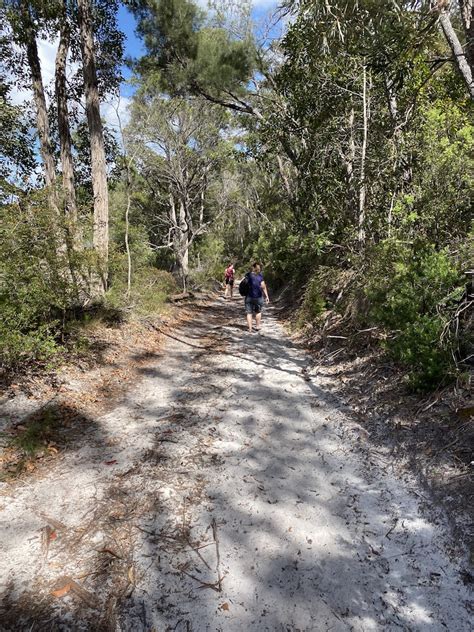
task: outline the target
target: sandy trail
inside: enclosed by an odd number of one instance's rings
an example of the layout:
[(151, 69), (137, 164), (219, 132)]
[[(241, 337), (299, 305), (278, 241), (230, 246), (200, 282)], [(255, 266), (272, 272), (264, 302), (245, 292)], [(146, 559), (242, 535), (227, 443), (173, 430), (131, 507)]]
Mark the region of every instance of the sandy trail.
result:
[[(145, 371), (142, 380), (111, 413), (92, 421), (82, 439), (43, 477), (4, 487), (1, 498), (0, 590), (3, 600), (0, 615), (4, 630), (218, 631), (295, 631), (470, 630), (469, 593), (463, 584), (446, 521), (441, 513), (421, 511), (425, 492), (405, 474), (403, 480), (392, 469), (390, 455), (370, 447), (363, 430), (349, 421), (336, 400), (307, 375), (308, 357), (293, 345), (268, 309), (261, 334), (246, 334), (240, 300), (199, 306), (194, 321), (167, 338), (166, 348)], [(57, 587), (65, 593), (54, 597), (50, 591)], [(44, 538), (48, 528), (54, 530), (54, 538)]]

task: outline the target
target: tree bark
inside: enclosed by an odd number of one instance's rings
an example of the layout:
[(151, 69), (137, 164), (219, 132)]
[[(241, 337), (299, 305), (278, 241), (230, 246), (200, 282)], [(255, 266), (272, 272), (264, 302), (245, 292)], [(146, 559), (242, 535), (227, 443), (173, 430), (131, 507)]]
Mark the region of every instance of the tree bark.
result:
[(179, 209), (179, 246), (180, 250), (179, 257), (179, 261), (180, 265), (184, 291), (186, 291), (187, 281), (189, 273), (189, 247), (190, 243), (189, 236), (189, 227), (185, 203), (181, 201)]
[(86, 109), (90, 139), (92, 184), (94, 199), (94, 212), (93, 243), (100, 260), (102, 285), (101, 292), (105, 291), (107, 284), (107, 279), (109, 211), (107, 177), (103, 130), (100, 112), (100, 105), (96, 67), (90, 0), (78, 0), (78, 18), (80, 33)]
[(130, 224), (131, 194), (131, 183), (130, 162), (126, 156), (127, 163), (126, 166), (126, 175), (127, 197), (125, 216), (125, 243), (127, 258), (127, 297), (130, 297), (131, 287), (132, 263), (129, 235)]
[(366, 181), (365, 171), (366, 167), (366, 157), (368, 130), (368, 109), (367, 86), (367, 75), (366, 68), (364, 65), (363, 70), (363, 134), (361, 156), (360, 181), (359, 198), (358, 229), (358, 240), (361, 245), (365, 242), (366, 237), (365, 224)]
[(129, 297), (131, 292), (132, 262), (130, 244), (130, 213), (132, 201), (132, 177), (131, 168), (134, 160), (134, 156), (129, 156), (127, 145), (120, 114), (120, 99), (116, 109), (117, 118), (122, 141), (126, 173), (126, 188), (127, 198), (125, 214), (125, 234), (124, 238), (127, 257), (127, 297)]
[(354, 108), (351, 108), (348, 119), (349, 139), (348, 150), (346, 153), (342, 152), (342, 156), (346, 174), (346, 210), (348, 217), (353, 217), (356, 206), (355, 201), (356, 197), (356, 193), (354, 189), (354, 166), (356, 151), (354, 133), (354, 120), (355, 116), (354, 112)]
[(465, 47), (466, 51), (466, 58), (471, 70), (471, 76), (474, 76), (474, 0), (459, 0), (460, 10), (466, 38), (466, 43)]
[(56, 178), (54, 154), (51, 141), (47, 107), (35, 32), (32, 23), (28, 1), (22, 0), (21, 7), (22, 18), (25, 31), (25, 41), (27, 57), (36, 112), (36, 120), (37, 128), (40, 144), (40, 154), (43, 162), (45, 174), (45, 183), (49, 190), (49, 200), (53, 209), (58, 209), (56, 194), (54, 187)]
[(287, 174), (285, 170), (285, 166), (282, 157), (277, 153), (277, 159), (280, 176), (284, 185), (284, 187), (289, 198), (291, 199), (292, 195), (292, 192), (289, 180)]
[(60, 37), (56, 58), (55, 71), (55, 87), (56, 97), (62, 173), (62, 178), (65, 200), (65, 212), (72, 244), (76, 242), (77, 234), (77, 211), (74, 172), (72, 153), (72, 146), (69, 123), (69, 117), (67, 101), (66, 68), (67, 57), (70, 43), (70, 31), (65, 16), (61, 24)]
[(183, 201), (180, 201), (178, 214), (177, 215), (175, 199), (170, 193), (170, 221), (172, 228), (172, 239), (174, 255), (179, 267), (179, 271), (183, 285), (184, 292), (186, 289), (187, 279), (189, 272), (189, 244), (188, 227), (186, 219), (186, 210)]
[(452, 52), (455, 63), (468, 89), (471, 98), (474, 99), (474, 93), (473, 70), (468, 62), (467, 56), (451, 23), (448, 11), (444, 8), (439, 9), (439, 23)]

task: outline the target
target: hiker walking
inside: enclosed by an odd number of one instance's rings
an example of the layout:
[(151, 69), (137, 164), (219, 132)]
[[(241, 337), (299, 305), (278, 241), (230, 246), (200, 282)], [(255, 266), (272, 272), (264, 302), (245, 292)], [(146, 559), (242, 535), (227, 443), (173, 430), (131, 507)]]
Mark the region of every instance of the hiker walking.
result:
[(246, 276), (248, 287), (245, 299), (245, 308), (247, 316), (247, 321), (249, 332), (252, 333), (253, 321), (254, 314), (256, 323), (255, 330), (259, 331), (261, 327), (262, 309), (265, 295), (265, 302), (269, 304), (269, 297), (267, 288), (261, 270), (260, 263), (256, 262), (252, 265), (252, 270)]
[(233, 290), (235, 273), (235, 269), (233, 263), (229, 263), (231, 264), (226, 268), (225, 273), (225, 292), (224, 297), (227, 298), (229, 289), (230, 289), (230, 297), (232, 300), (233, 294)]

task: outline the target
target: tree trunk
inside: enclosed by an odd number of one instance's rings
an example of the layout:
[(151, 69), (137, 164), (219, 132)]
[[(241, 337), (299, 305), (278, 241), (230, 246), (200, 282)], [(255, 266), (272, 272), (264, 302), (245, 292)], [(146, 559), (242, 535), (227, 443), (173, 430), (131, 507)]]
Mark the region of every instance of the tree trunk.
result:
[(65, 15), (61, 24), (60, 39), (56, 56), (55, 73), (55, 88), (57, 105), (58, 127), (59, 136), (62, 173), (62, 179), (65, 201), (65, 212), (69, 230), (71, 241), (73, 244), (76, 240), (77, 220), (77, 211), (73, 162), (71, 146), (72, 147), (69, 123), (69, 118), (67, 100), (66, 67), (67, 58), (70, 42), (70, 34)]
[(179, 261), (180, 265), (184, 291), (186, 291), (187, 281), (189, 273), (189, 246), (190, 242), (189, 235), (189, 228), (186, 213), (186, 209), (185, 204), (181, 201), (179, 211), (179, 246), (180, 250), (179, 257)]
[(49, 195), (49, 200), (52, 208), (58, 210), (56, 194), (54, 187), (56, 178), (54, 154), (51, 141), (47, 107), (43, 83), (36, 39), (36, 35), (33, 29), (29, 7), (29, 3), (23, 0), (21, 4), (22, 17), (25, 30), (26, 41), (25, 41), (27, 57), (36, 112), (36, 118), (37, 128), (40, 144), (40, 154), (44, 165), (45, 175), (45, 185), (50, 188)]
[(363, 70), (363, 133), (361, 157), (360, 179), (359, 200), (358, 227), (358, 240), (361, 245), (365, 242), (366, 237), (365, 224), (366, 181), (366, 177), (365, 173), (366, 165), (366, 157), (368, 130), (368, 109), (367, 86), (367, 77), (366, 68), (364, 65)]
[(93, 243), (100, 260), (102, 285), (101, 292), (105, 291), (107, 284), (108, 238), (108, 196), (107, 175), (103, 131), (101, 117), (95, 57), (90, 0), (78, 0), (78, 18), (80, 30), (86, 109), (90, 137), (92, 184), (94, 199), (94, 212)]
[(466, 39), (466, 43), (465, 47), (466, 51), (466, 58), (471, 70), (471, 76), (474, 76), (474, 0), (459, 0), (462, 21), (463, 23)]
[(342, 158), (346, 173), (346, 201), (345, 203), (347, 216), (351, 218), (354, 216), (356, 205), (355, 203), (356, 195), (354, 188), (354, 166), (356, 150), (354, 135), (354, 108), (351, 108), (348, 119), (349, 137), (349, 144), (347, 153), (342, 152)]
[(131, 257), (130, 242), (129, 237), (130, 221), (129, 221), (131, 205), (131, 184), (130, 163), (126, 157), (127, 162), (126, 169), (126, 176), (127, 178), (126, 182), (127, 188), (127, 199), (125, 215), (125, 243), (127, 258), (127, 297), (130, 297), (131, 287), (132, 263)]
[(448, 11), (442, 8), (439, 13), (439, 20), (442, 30), (451, 49), (456, 65), (468, 89), (471, 98), (474, 99), (474, 93), (473, 70), (468, 62), (467, 56), (451, 23)]
[(179, 217), (176, 212), (176, 203), (172, 194), (170, 194), (170, 221), (172, 233), (172, 241), (175, 260), (178, 265), (179, 272), (183, 285), (184, 292), (186, 289), (186, 283), (189, 272), (189, 247), (188, 228), (186, 222), (184, 203), (181, 200), (179, 207)]
[(284, 186), (284, 187), (289, 198), (293, 197), (292, 196), (292, 192), (289, 180), (286, 172), (284, 163), (282, 158), (279, 153), (278, 155), (277, 153), (277, 159), (280, 176), (283, 182)]

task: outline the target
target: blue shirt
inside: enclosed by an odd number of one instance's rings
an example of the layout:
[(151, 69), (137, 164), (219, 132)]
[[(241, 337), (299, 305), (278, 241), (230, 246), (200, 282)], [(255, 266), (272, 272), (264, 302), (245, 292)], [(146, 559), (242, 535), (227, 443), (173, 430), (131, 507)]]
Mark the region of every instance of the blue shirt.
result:
[(261, 284), (264, 281), (262, 273), (256, 274), (252, 272), (248, 275), (249, 283), (249, 291), (248, 296), (251, 298), (261, 298), (263, 295)]

